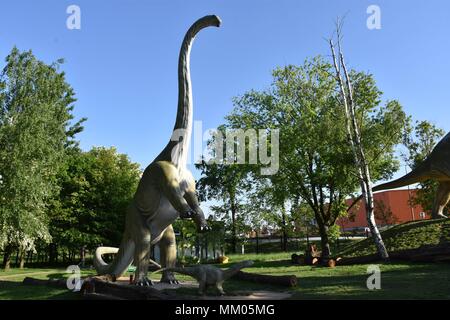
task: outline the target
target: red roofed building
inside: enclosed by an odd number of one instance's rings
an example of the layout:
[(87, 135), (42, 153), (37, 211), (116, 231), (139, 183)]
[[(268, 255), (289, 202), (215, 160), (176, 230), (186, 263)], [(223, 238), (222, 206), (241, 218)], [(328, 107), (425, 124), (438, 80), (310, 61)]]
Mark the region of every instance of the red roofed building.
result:
[[(379, 227), (411, 221), (426, 219), (431, 218), (424, 211), (420, 205), (412, 206), (410, 205), (410, 201), (415, 195), (416, 189), (409, 190), (405, 189), (403, 190), (392, 190), (380, 192), (374, 194), (375, 210), (376, 222)], [(363, 229), (367, 227), (366, 212), (363, 202), (361, 200), (351, 211), (347, 217), (338, 219), (337, 223), (341, 228), (342, 231), (349, 231)], [(353, 200), (347, 200), (347, 204), (350, 205)]]

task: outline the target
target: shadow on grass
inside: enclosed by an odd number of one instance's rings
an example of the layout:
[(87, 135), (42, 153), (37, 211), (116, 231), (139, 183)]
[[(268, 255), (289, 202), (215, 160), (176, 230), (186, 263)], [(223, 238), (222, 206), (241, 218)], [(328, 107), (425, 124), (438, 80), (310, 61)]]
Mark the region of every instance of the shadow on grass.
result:
[(413, 264), (405, 265), (405, 269), (400, 265), (396, 264), (397, 269), (389, 270), (390, 264), (380, 264), (381, 274), (381, 290), (369, 290), (367, 287), (367, 279), (371, 274), (338, 275), (299, 277), (299, 287), (295, 289), (295, 293), (292, 299), (422, 299), (450, 299), (450, 270), (449, 265), (437, 264)]
[(65, 289), (54, 288), (45, 286), (32, 286), (24, 285), (20, 282), (10, 281), (0, 281), (0, 300), (67, 300), (79, 300), (81, 297), (76, 293), (74, 293)]

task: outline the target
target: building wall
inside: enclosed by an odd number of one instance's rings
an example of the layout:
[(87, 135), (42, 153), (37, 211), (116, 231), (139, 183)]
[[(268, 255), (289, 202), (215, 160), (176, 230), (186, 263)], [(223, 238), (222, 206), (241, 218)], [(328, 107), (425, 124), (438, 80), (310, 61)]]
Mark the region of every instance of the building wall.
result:
[[(402, 190), (392, 190), (375, 193), (374, 198), (375, 203), (382, 203), (385, 209), (390, 209), (392, 212), (392, 219), (387, 224), (396, 224), (415, 220), (430, 219), (428, 215), (424, 215), (422, 207), (419, 205), (411, 207), (409, 203), (409, 199), (415, 197), (416, 189), (409, 190), (406, 189)], [(341, 230), (351, 230), (357, 228), (363, 228), (367, 227), (366, 214), (364, 205), (361, 200), (355, 207), (349, 215), (349, 217), (339, 219), (337, 223), (341, 228)], [(385, 222), (376, 219), (377, 225), (380, 226), (386, 225)], [(380, 206), (375, 204), (375, 211), (380, 210)], [(347, 200), (347, 204), (350, 205), (354, 200)]]

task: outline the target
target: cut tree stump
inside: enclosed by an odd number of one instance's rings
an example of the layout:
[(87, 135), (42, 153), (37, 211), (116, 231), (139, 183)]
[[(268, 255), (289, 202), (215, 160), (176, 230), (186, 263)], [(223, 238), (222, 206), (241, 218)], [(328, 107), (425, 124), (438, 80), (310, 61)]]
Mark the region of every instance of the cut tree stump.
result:
[(334, 268), (336, 265), (336, 261), (333, 259), (329, 259), (325, 265), (327, 267)]
[(296, 287), (298, 284), (298, 278), (294, 275), (281, 275), (283, 276), (266, 275), (253, 273), (249, 273), (240, 271), (232, 277), (235, 279), (254, 282), (259, 283), (264, 283), (282, 286), (289, 287)]

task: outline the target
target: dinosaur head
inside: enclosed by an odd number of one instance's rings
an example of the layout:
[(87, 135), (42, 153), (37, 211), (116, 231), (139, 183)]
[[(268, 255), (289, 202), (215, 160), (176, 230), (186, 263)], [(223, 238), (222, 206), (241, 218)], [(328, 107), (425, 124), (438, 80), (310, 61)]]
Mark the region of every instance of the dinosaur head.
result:
[(213, 26), (220, 27), (220, 26), (222, 22), (220, 18), (216, 15), (209, 15), (204, 17), (201, 19), (205, 19), (205, 21), (208, 25)]

